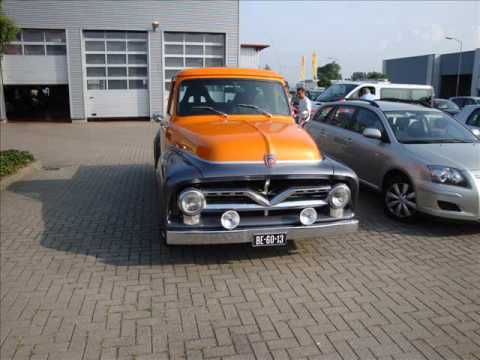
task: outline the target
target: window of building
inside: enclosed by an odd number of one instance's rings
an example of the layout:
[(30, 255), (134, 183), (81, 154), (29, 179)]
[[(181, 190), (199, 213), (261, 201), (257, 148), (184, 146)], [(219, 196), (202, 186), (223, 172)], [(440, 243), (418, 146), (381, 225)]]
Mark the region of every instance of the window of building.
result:
[(34, 55), (46, 56), (66, 55), (66, 39), (64, 30), (53, 30), (31, 29), (23, 29), (17, 33), (16, 40), (7, 45), (5, 53), (7, 55)]
[(112, 31), (84, 31), (85, 55), (87, 86), (88, 90), (114, 90), (137, 89), (148, 89), (148, 36), (146, 32)]
[(172, 77), (181, 70), (188, 68), (217, 67), (225, 67), (225, 34), (193, 33), (164, 32), (164, 78), (165, 82), (164, 86), (167, 96), (170, 89), (171, 81)]

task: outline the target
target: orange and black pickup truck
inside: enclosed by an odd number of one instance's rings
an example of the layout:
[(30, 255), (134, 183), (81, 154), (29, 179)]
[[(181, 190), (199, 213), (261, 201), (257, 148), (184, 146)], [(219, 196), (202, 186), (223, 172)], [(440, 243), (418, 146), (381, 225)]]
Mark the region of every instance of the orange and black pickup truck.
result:
[(298, 240), (357, 231), (358, 225), (354, 212), (358, 191), (358, 178), (351, 169), (323, 155), (307, 132), (297, 125), (291, 115), (291, 108), (287, 97), (285, 80), (275, 72), (262, 70), (223, 68), (186, 69), (172, 79), (166, 117), (156, 113), (153, 117), (160, 126), (154, 140), (154, 162), (159, 193), (161, 229), (167, 244), (203, 244), (250, 243), (254, 246), (284, 246), (288, 240)]

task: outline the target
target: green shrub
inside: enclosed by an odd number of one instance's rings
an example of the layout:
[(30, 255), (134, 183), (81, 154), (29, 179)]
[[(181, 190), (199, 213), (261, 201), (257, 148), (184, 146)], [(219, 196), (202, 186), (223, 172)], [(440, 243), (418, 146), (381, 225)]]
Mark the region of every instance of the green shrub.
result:
[(10, 150), (0, 151), (0, 178), (6, 176), (14, 174), (17, 170), (25, 166), (34, 161), (34, 157), (30, 152), (26, 151), (22, 151), (11, 149)]

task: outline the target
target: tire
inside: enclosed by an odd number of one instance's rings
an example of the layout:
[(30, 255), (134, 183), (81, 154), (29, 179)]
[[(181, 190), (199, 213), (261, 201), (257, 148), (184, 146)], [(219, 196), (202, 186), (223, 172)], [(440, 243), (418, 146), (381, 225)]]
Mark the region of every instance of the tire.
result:
[(384, 210), (388, 216), (396, 220), (404, 222), (409, 222), (413, 221), (417, 218), (416, 193), (411, 181), (405, 175), (397, 175), (387, 180), (383, 193)]

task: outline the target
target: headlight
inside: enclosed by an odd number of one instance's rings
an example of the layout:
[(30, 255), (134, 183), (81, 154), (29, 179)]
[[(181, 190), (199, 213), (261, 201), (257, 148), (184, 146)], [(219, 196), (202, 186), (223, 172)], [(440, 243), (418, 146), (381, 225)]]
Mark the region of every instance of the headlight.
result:
[(340, 209), (346, 207), (350, 201), (351, 197), (351, 192), (349, 187), (345, 184), (339, 184), (335, 186), (330, 192), (328, 196), (328, 202), (331, 208)]
[(432, 182), (450, 185), (461, 186), (465, 187), (469, 185), (467, 180), (460, 170), (454, 168), (443, 166), (432, 165), (427, 167), (430, 171), (430, 174)]
[(198, 215), (206, 206), (206, 201), (204, 196), (202, 192), (198, 190), (194, 189), (187, 189), (180, 194), (178, 200), (178, 205), (181, 211), (186, 215), (191, 216)]

